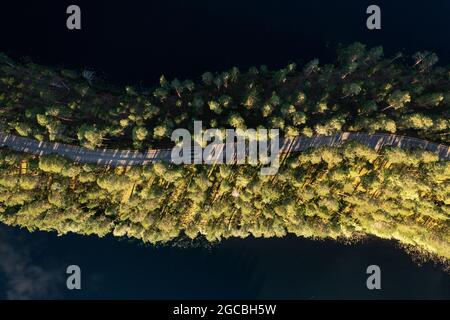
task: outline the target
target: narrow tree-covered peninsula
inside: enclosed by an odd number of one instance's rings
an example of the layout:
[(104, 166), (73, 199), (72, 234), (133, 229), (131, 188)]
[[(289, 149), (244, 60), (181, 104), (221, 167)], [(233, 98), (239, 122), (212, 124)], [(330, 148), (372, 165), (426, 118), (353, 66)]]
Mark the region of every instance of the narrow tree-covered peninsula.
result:
[[(243, 71), (236, 67), (220, 72), (206, 72), (194, 80), (160, 78), (159, 84), (152, 88), (116, 87), (97, 78), (94, 73), (18, 62), (1, 53), (0, 62), (0, 222), (35, 230), (128, 237), (151, 243), (166, 243), (182, 235), (193, 239), (201, 236), (212, 242), (231, 237), (281, 237), (288, 234), (317, 239), (331, 238), (351, 241), (369, 236), (395, 240), (413, 252), (449, 262), (450, 255), (450, 66), (440, 66), (436, 55), (426, 51), (409, 56), (400, 53), (384, 58), (382, 47), (368, 48), (359, 42), (339, 49), (335, 63), (323, 65), (314, 60), (302, 65), (290, 64), (278, 71), (262, 66)], [(161, 161), (143, 165), (131, 162), (120, 166), (84, 160), (87, 156), (68, 158), (57, 154), (33, 152), (34, 144), (18, 147), (16, 141), (32, 141), (52, 146), (70, 145), (94, 160), (105, 149), (129, 150), (130, 155), (174, 146), (170, 134), (177, 128), (192, 129), (195, 120), (200, 120), (211, 129), (277, 128), (284, 139), (299, 137), (311, 139), (357, 133), (368, 139), (326, 144), (280, 155), (280, 169), (275, 176), (260, 176), (260, 165), (177, 165)], [(377, 144), (372, 141), (387, 136), (393, 137), (392, 143)]]

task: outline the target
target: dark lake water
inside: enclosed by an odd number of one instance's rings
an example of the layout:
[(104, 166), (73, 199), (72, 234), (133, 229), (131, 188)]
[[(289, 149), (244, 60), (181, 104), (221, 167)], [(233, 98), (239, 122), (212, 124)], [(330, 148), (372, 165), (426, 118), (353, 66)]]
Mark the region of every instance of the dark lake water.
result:
[[(162, 72), (169, 78), (196, 78), (206, 70), (219, 71), (235, 66), (245, 69), (253, 65), (265, 64), (272, 68), (281, 67), (292, 61), (305, 62), (317, 57), (323, 62), (331, 62), (337, 44), (358, 41), (371, 45), (382, 45), (388, 55), (401, 50), (410, 54), (422, 49), (436, 52), (444, 63), (450, 63), (450, 45), (448, 41), (450, 1), (375, 1), (382, 9), (382, 30), (370, 31), (365, 28), (366, 8), (372, 1), (257, 1), (204, 1), (171, 1), (147, 2), (77, 1), (82, 11), (82, 30), (74, 32), (65, 29), (66, 7), (72, 2), (64, 1), (3, 4), (0, 13), (0, 50), (18, 59), (28, 56), (37, 63), (95, 70), (109, 81), (119, 85), (127, 83), (143, 86), (154, 85)], [(37, 298), (278, 298), (296, 299), (377, 298), (450, 299), (450, 275), (431, 263), (419, 266), (393, 242), (372, 239), (350, 246), (330, 241), (319, 242), (291, 237), (280, 239), (231, 239), (209, 248), (192, 248), (150, 247), (109, 237), (103, 239), (73, 235), (59, 237), (50, 233), (36, 233), (0, 226), (0, 297)], [(74, 292), (65, 289), (65, 268), (72, 264), (80, 265), (82, 272), (82, 290)], [(366, 267), (372, 264), (380, 265), (382, 273), (382, 290), (370, 291), (366, 288)]]

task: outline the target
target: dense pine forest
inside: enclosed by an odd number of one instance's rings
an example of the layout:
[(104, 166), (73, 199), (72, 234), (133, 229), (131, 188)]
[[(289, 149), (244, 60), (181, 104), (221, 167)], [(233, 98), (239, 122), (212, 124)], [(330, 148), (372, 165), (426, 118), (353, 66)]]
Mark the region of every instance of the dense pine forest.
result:
[[(282, 156), (280, 168), (276, 176), (261, 176), (259, 165), (174, 165), (162, 162), (146, 166), (115, 167), (76, 163), (54, 155), (41, 157), (0, 149), (0, 221), (9, 225), (25, 227), (30, 230), (56, 231), (62, 235), (69, 232), (134, 238), (150, 243), (168, 242), (182, 235), (192, 238), (203, 236), (211, 242), (231, 237), (281, 237), (291, 233), (301, 237), (352, 240), (370, 235), (396, 240), (404, 246), (445, 261), (450, 261), (450, 161), (439, 161), (438, 155), (427, 151), (386, 147), (377, 151), (353, 141), (338, 147), (321, 147)], [(145, 149), (171, 146), (170, 133), (177, 128), (192, 129), (194, 120), (201, 120), (212, 128), (278, 128), (285, 137), (327, 135), (344, 131), (397, 133), (445, 144), (450, 142), (450, 67), (437, 66), (438, 58), (434, 53), (420, 52), (408, 57), (400, 54), (384, 59), (382, 47), (369, 48), (357, 43), (340, 49), (335, 64), (321, 65), (316, 59), (301, 67), (293, 63), (280, 70), (272, 71), (263, 65), (243, 72), (237, 68), (217, 73), (206, 72), (196, 81), (161, 78), (158, 86), (152, 89), (116, 88), (101, 81), (91, 72), (44, 67), (31, 63), (18, 63), (4, 55), (0, 55), (0, 131), (44, 141), (64, 142), (89, 148)]]
[(450, 259), (450, 183), (450, 161), (438, 161), (436, 154), (425, 151), (407, 151), (398, 148), (386, 147), (378, 153), (372, 149), (351, 141), (340, 147), (319, 147), (300, 154), (291, 154), (282, 159), (283, 164), (276, 176), (261, 176), (257, 166), (241, 165), (196, 165), (176, 166), (161, 162), (150, 166), (111, 167), (72, 163), (57, 156), (36, 157), (4, 150), (1, 154), (0, 177), (0, 220), (6, 224), (26, 227), (30, 230), (55, 230), (61, 234), (72, 232), (103, 236), (111, 232), (116, 236), (126, 236), (153, 243), (170, 241), (183, 233), (192, 239), (201, 234), (210, 241), (231, 237), (281, 237), (289, 233), (304, 237), (353, 239), (368, 235), (375, 235), (382, 238), (393, 239), (444, 259)]
[(78, 144), (88, 148), (113, 147), (144, 149), (171, 145), (170, 136), (175, 128), (193, 128), (193, 120), (202, 120), (206, 128), (279, 128), (283, 136), (297, 136), (328, 135), (343, 131), (355, 131), (401, 133), (439, 142), (449, 143), (450, 113), (450, 68), (437, 66), (438, 56), (429, 52), (419, 52), (408, 58), (401, 53), (384, 59), (382, 47), (368, 49), (359, 42), (339, 50), (335, 64), (320, 65), (318, 60), (314, 60), (301, 67), (293, 63), (280, 70), (272, 71), (264, 66), (251, 68), (245, 73), (236, 68), (218, 73), (206, 72), (197, 80), (170, 80), (161, 75), (159, 87), (141, 90), (131, 87), (115, 88), (97, 80), (93, 72), (44, 67), (31, 63), (16, 63), (4, 55), (0, 55), (0, 130), (37, 139)]

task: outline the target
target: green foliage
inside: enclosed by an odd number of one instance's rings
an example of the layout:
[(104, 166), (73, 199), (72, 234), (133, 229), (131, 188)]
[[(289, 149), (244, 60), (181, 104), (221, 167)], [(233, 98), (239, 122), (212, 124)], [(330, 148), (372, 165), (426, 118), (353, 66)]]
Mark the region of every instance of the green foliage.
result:
[(141, 141), (145, 140), (148, 134), (148, 130), (144, 127), (135, 127), (133, 130), (133, 140)]
[[(31, 157), (2, 150), (0, 158), (0, 221), (34, 230), (55, 230), (62, 234), (70, 232), (103, 236), (109, 233), (140, 239), (145, 242), (167, 242), (183, 232), (191, 239), (201, 234), (211, 241), (237, 236), (274, 237), (291, 233), (299, 236), (319, 238), (353, 238), (368, 234), (396, 240), (449, 260), (450, 162), (438, 162), (437, 154), (386, 147), (379, 152), (356, 143), (349, 143), (339, 148), (323, 147), (288, 156), (276, 176), (269, 178), (258, 175), (259, 168), (250, 166), (172, 166), (161, 163), (146, 167), (120, 168), (76, 164), (57, 156)], [(359, 42), (339, 50), (335, 64), (322, 65), (315, 59), (303, 66), (289, 65), (279, 70), (251, 67), (247, 73), (235, 68), (218, 73), (206, 72), (196, 80), (168, 80), (162, 75), (156, 88), (142, 92), (130, 86), (118, 91), (106, 86), (100, 88), (80, 76), (82, 72), (17, 63), (0, 53), (0, 128), (4, 132), (46, 140), (78, 144), (91, 149), (100, 147), (125, 148), (168, 147), (173, 128), (192, 128), (195, 119), (219, 128), (279, 128), (284, 136), (330, 135), (342, 131), (386, 132), (406, 134), (441, 143), (449, 143), (450, 113), (450, 67), (435, 67), (438, 57), (430, 52), (416, 52), (410, 65), (397, 62), (401, 54), (384, 59), (382, 47), (368, 48)], [(29, 163), (27, 173), (21, 173), (21, 159)]]
[(161, 76), (159, 85), (151, 91), (147, 90), (140, 91), (130, 86), (118, 91), (107, 86), (97, 87), (95, 81), (88, 81), (80, 76), (81, 72), (35, 65), (15, 63), (3, 54), (0, 59), (0, 127), (5, 131), (42, 140), (76, 143), (89, 148), (127, 146), (139, 149), (158, 146), (166, 148), (173, 144), (170, 140), (171, 132), (174, 128), (192, 128), (193, 120), (201, 120), (206, 124), (219, 128), (233, 127), (240, 128), (261, 126), (269, 129), (277, 126), (284, 136), (321, 134), (326, 135), (339, 131), (398, 132), (444, 143), (450, 142), (448, 131), (450, 114), (450, 86), (449, 67), (434, 67), (438, 60), (435, 54), (428, 52), (419, 52), (413, 56), (413, 64), (399, 63), (400, 54), (384, 59), (382, 47), (368, 48), (359, 42), (340, 49), (335, 63), (321, 66), (317, 58), (303, 66), (289, 65), (279, 70), (270, 70), (266, 67), (250, 68), (248, 72), (241, 72), (236, 68), (219, 72), (206, 72), (195, 80), (169, 80)]
[[(339, 147), (321, 147), (290, 155), (275, 177), (259, 176), (257, 167), (220, 165), (214, 166), (174, 166), (161, 162), (145, 167), (117, 168), (89, 165), (80, 166), (56, 156), (46, 156), (35, 159), (11, 152), (2, 152), (0, 162), (0, 220), (6, 224), (23, 226), (31, 230), (55, 230), (61, 234), (71, 232), (102, 235), (110, 234), (140, 239), (145, 242), (167, 242), (183, 233), (192, 238), (200, 234), (213, 241), (236, 236), (281, 237), (289, 233), (304, 237), (350, 239), (368, 235), (397, 240), (443, 259), (449, 259), (450, 219), (449, 201), (450, 161), (440, 162), (436, 154), (420, 150), (406, 150), (388, 147), (378, 152), (354, 141)], [(18, 168), (22, 160), (30, 163), (28, 173), (20, 174)]]

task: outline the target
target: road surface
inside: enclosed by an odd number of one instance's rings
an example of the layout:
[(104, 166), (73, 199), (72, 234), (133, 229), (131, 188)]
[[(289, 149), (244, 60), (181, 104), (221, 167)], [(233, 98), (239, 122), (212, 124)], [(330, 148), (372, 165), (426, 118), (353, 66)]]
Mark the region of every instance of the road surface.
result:
[[(159, 161), (164, 161), (171, 162), (171, 149), (159, 149), (149, 150), (145, 153), (131, 150), (96, 149), (92, 150), (76, 146), (54, 142), (43, 142), (28, 138), (7, 134), (0, 133), (0, 146), (8, 148), (16, 151), (39, 155), (43, 155), (56, 154), (76, 162), (115, 166), (134, 165), (143, 165)], [(445, 145), (434, 143), (416, 138), (398, 135), (381, 133), (375, 134), (345, 132), (331, 136), (299, 137), (286, 139), (280, 142), (280, 153), (293, 152), (298, 152), (313, 147), (317, 147), (325, 145), (332, 146), (339, 145), (346, 141), (356, 141), (373, 148), (377, 150), (384, 146), (394, 146), (404, 148), (418, 148), (437, 153), (441, 160), (450, 160), (450, 147)]]

